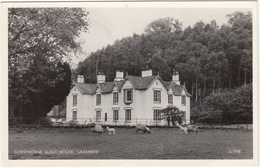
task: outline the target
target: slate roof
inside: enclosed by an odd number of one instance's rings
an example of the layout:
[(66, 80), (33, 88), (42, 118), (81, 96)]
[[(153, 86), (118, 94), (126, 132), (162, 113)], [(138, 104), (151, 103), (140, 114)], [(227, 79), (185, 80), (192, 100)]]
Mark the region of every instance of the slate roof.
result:
[(101, 91), (101, 93), (105, 94), (107, 93), (111, 93), (113, 91), (113, 87), (116, 86), (121, 90), (121, 89), (123, 85), (123, 81), (117, 81), (113, 82), (108, 82), (97, 84), (78, 83), (74, 83), (80, 90), (83, 94), (88, 94), (92, 95), (96, 93), (96, 89), (99, 87)]
[(183, 85), (178, 85), (174, 82), (171, 82), (163, 81), (164, 88), (165, 87), (168, 91), (170, 88), (175, 96), (180, 96), (182, 92), (183, 88), (186, 92), (186, 96), (191, 96), (187, 91), (185, 86)]
[(83, 94), (91, 94), (89, 95), (95, 94), (97, 88), (97, 84), (93, 84), (81, 83), (74, 83), (80, 90)]
[(124, 82), (125, 81), (115, 81), (116, 86), (118, 87), (119, 91), (122, 89)]
[(113, 88), (115, 85), (115, 83), (113, 82), (106, 82), (104, 83), (99, 83), (98, 85), (101, 91), (101, 93), (105, 94), (106, 93), (111, 93), (113, 89)]
[[(186, 96), (191, 96), (187, 91), (185, 86), (183, 85), (178, 85), (174, 82), (171, 81), (171, 82), (164, 81), (158, 76), (140, 77), (136, 76), (128, 75), (126, 76), (126, 80), (128, 79), (132, 83), (134, 88), (138, 90), (144, 90), (148, 88), (155, 79), (159, 79), (162, 83), (164, 87), (168, 90), (171, 88), (172, 91), (175, 96), (180, 96), (183, 89), (186, 91)], [(101, 91), (102, 95), (103, 94), (111, 93), (113, 91), (113, 87), (115, 86), (119, 87), (118, 88), (120, 92), (124, 84), (124, 81), (114, 81), (112, 82), (108, 82), (97, 84), (78, 83), (74, 83), (80, 90), (83, 94), (88, 94), (92, 95), (95, 94), (97, 88), (99, 87)]]
[(152, 81), (156, 80), (154, 79), (158, 77), (159, 76), (155, 76), (141, 77), (129, 75), (127, 75), (126, 79), (129, 79), (131, 83), (132, 83), (134, 88), (138, 90), (144, 90), (148, 88), (152, 82)]

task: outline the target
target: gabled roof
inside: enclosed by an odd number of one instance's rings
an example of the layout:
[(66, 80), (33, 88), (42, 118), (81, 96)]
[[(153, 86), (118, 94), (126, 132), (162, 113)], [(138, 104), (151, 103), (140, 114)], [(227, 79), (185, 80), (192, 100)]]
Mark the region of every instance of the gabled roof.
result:
[(122, 88), (124, 84), (124, 80), (122, 81), (115, 81), (115, 83), (119, 91), (121, 91)]
[(114, 86), (118, 87), (119, 91), (120, 91), (122, 87), (124, 82), (122, 81), (116, 81), (114, 82), (108, 82), (96, 84), (79, 83), (74, 83), (74, 85), (76, 85), (83, 94), (88, 94), (92, 95), (96, 93), (96, 89), (99, 88), (100, 88), (102, 94), (110, 93), (114, 90), (113, 89)]
[(115, 87), (115, 83), (113, 82), (107, 82), (103, 83), (99, 83), (98, 85), (99, 89), (100, 87), (101, 93), (105, 94), (106, 93), (111, 93), (113, 90), (114, 85)]
[[(174, 82), (170, 81), (172, 82), (163, 81), (160, 76), (155, 76), (141, 77), (129, 75), (127, 75), (125, 79), (130, 81), (134, 88), (135, 89), (140, 90), (144, 90), (146, 89), (157, 79), (161, 81), (163, 85), (168, 91), (170, 88), (175, 96), (180, 96), (183, 89), (186, 93), (186, 96), (191, 96), (187, 91), (185, 85), (178, 85)], [(114, 86), (116, 86), (120, 92), (125, 82), (126, 81), (114, 81), (112, 82), (108, 82), (96, 84), (79, 83), (75, 83), (72, 85), (76, 85), (83, 94), (88, 94), (92, 95), (96, 93), (96, 89), (99, 88), (100, 88), (102, 94), (112, 93)]]
[(185, 85), (178, 85), (174, 82), (169, 82), (163, 81), (163, 84), (164, 86), (167, 90), (171, 89), (174, 95), (177, 96), (181, 96), (182, 90), (185, 90), (186, 94), (186, 96), (191, 96), (187, 91)]
[(78, 87), (81, 92), (81, 93), (86, 94), (91, 94), (89, 95), (95, 94), (97, 88), (97, 84), (93, 84), (81, 83), (74, 83), (76, 87), (77, 86)]
[(157, 78), (159, 78), (159, 76), (155, 76), (141, 77), (129, 75), (128, 76), (127, 74), (126, 79), (129, 79), (135, 89), (140, 90), (147, 89), (153, 81)]

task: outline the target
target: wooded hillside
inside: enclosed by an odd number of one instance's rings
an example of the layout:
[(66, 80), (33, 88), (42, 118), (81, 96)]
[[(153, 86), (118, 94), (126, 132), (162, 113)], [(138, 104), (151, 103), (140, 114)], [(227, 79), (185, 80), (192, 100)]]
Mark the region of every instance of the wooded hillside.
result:
[(179, 71), (181, 84), (185, 83), (188, 90), (193, 96), (194, 101), (197, 102), (210, 93), (219, 92), (223, 89), (229, 89), (236, 88), (246, 83), (251, 83), (252, 79), (252, 13), (235, 12), (235, 13), (228, 15), (228, 23), (221, 25), (217, 25), (216, 21), (212, 20), (209, 24), (199, 21), (194, 25), (183, 29), (181, 21), (171, 18), (163, 18), (156, 20), (151, 23), (144, 29), (144, 33), (140, 35), (135, 34), (131, 37), (127, 37), (115, 41), (115, 43), (90, 54), (90, 56), (80, 63), (76, 70), (76, 74), (82, 74), (85, 78), (85, 82), (92, 83), (96, 83), (96, 74), (99, 70), (105, 73), (107, 81), (113, 81), (117, 69), (122, 69), (132, 75), (140, 75), (144, 63), (150, 60), (154, 75), (160, 74), (164, 81), (171, 81), (172, 69), (175, 68)]

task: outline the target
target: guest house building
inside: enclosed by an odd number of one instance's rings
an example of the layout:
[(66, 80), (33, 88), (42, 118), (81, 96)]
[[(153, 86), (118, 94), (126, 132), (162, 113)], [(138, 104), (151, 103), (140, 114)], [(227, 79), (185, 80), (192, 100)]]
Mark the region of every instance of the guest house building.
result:
[(135, 125), (141, 123), (147, 125), (165, 125), (166, 121), (160, 119), (161, 115), (160, 111), (170, 105), (176, 106), (181, 110), (185, 112), (183, 119), (186, 123), (190, 123), (190, 95), (187, 91), (185, 85), (180, 85), (179, 76), (178, 72), (174, 70), (172, 77), (172, 81), (163, 81), (159, 75), (153, 76), (151, 68), (143, 71), (141, 76), (124, 75), (124, 72), (117, 71), (114, 81), (106, 82), (106, 76), (102, 73), (97, 74), (97, 83), (94, 84), (84, 83), (84, 79), (83, 75), (78, 75), (77, 81), (72, 84), (70, 92), (67, 97), (66, 116), (67, 121), (72, 120), (76, 120), (81, 124), (98, 123), (112, 125)]

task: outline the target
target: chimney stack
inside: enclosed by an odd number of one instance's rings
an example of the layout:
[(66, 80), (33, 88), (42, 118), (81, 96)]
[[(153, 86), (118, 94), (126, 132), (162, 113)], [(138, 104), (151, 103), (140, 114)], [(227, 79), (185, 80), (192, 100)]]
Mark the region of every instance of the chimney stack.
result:
[(124, 80), (124, 73), (118, 70), (116, 72), (116, 76), (114, 80), (115, 81), (120, 81)]
[(77, 83), (84, 83), (84, 76), (82, 75), (78, 75), (77, 78)]
[(151, 70), (148, 64), (146, 64), (145, 68), (142, 72), (142, 77), (145, 77), (152, 76), (152, 68)]
[(103, 73), (99, 72), (98, 71), (97, 78), (97, 83), (105, 83), (105, 75)]
[(179, 73), (174, 69), (173, 70), (172, 81), (176, 83), (178, 85), (180, 85), (179, 77)]

